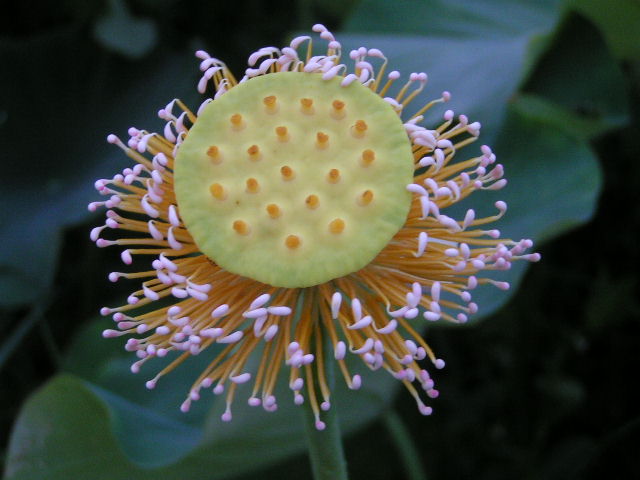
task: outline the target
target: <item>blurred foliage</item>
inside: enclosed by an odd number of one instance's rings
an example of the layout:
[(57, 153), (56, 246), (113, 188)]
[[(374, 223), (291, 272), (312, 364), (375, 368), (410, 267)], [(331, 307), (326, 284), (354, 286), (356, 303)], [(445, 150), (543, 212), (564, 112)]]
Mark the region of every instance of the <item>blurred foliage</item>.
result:
[[(118, 342), (100, 339), (105, 320), (93, 320), (99, 307), (125, 297), (126, 284), (105, 287), (107, 272), (118, 268), (117, 253), (96, 249), (86, 238), (95, 221), (83, 205), (94, 199), (93, 180), (123, 168), (119, 152), (103, 142), (107, 132), (123, 132), (130, 125), (161, 128), (153, 113), (175, 96), (197, 105), (193, 90), (198, 74), (191, 52), (202, 45), (240, 73), (247, 54), (266, 44), (284, 44), (287, 34), (319, 21), (336, 30), (346, 49), (364, 45), (381, 48), (397, 70), (429, 72), (429, 97), (447, 88), (453, 92), (451, 107), (483, 122), (482, 142), (490, 142), (505, 164), (510, 185), (495, 198), (507, 199), (510, 209), (500, 227), (505, 233), (547, 241), (541, 250), (544, 260), (523, 277), (523, 267), (507, 272), (516, 297), (488, 321), (457, 329), (430, 328), (428, 339), (449, 365), (438, 377), (441, 394), (432, 417), (420, 417), (409, 395), (392, 396), (397, 383), (381, 373), (365, 378), (363, 392), (336, 391), (352, 478), (402, 478), (403, 461), (381, 415), (393, 407), (399, 415), (429, 478), (594, 478), (606, 475), (615, 464), (624, 478), (640, 477), (640, 465), (634, 448), (640, 441), (639, 397), (626, 385), (640, 366), (635, 354), (640, 325), (635, 232), (640, 231), (638, 145), (640, 110), (640, 8), (634, 0), (477, 0), (330, 1), (326, 0), (211, 2), (200, 0), (126, 0), (41, 2), (32, 0), (4, 5), (0, 25), (0, 141), (4, 171), (0, 181), (0, 326), (4, 333), (0, 348), (3, 443), (6, 449), (6, 479), (149, 479), (253, 478), (258, 468), (264, 478), (305, 478), (309, 476), (299, 413), (285, 401), (275, 415), (247, 408), (237, 402), (233, 423), (221, 424), (219, 399), (203, 399), (188, 416), (176, 410), (203, 358), (196, 358), (152, 392), (145, 391), (142, 378), (128, 374), (129, 357)], [(497, 311), (509, 297), (488, 289), (477, 294), (484, 316)], [(602, 187), (602, 195), (595, 217), (589, 222)]]

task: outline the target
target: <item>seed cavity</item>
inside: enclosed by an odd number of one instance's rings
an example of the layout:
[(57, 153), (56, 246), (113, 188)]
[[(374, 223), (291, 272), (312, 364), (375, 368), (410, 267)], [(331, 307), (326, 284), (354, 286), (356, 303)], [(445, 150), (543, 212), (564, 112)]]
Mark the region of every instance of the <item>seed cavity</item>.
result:
[(306, 114), (313, 114), (314, 112), (313, 104), (313, 100), (308, 98), (302, 98), (300, 101), (301, 107), (301, 111)]
[(362, 206), (364, 206), (369, 205), (372, 201), (374, 196), (372, 191), (370, 190), (366, 190), (360, 194), (357, 199), (357, 203)]
[(223, 186), (218, 183), (214, 183), (210, 185), (209, 190), (212, 196), (218, 200), (225, 200), (226, 198), (226, 192)]
[(366, 132), (368, 127), (365, 121), (363, 120), (357, 120), (355, 124), (352, 128), (352, 132), (354, 136), (359, 138), (364, 136)]
[(246, 180), (246, 191), (249, 193), (257, 193), (260, 189), (258, 181), (254, 178), (250, 178)]
[(280, 217), (282, 213), (280, 208), (275, 204), (270, 204), (266, 206), (266, 210), (271, 219), (276, 219)]
[(319, 205), (319, 199), (317, 195), (311, 194), (305, 199), (305, 203), (308, 208), (311, 209), (316, 209)]
[(251, 145), (247, 150), (250, 160), (255, 161), (257, 161), (261, 159), (261, 153), (259, 147), (256, 145)]
[(217, 164), (219, 164), (222, 160), (219, 149), (217, 146), (213, 145), (208, 148), (207, 152), (207, 156), (211, 159), (212, 163)]
[(375, 158), (375, 153), (372, 149), (367, 149), (362, 152), (361, 161), (361, 165), (365, 167), (369, 166), (370, 165), (374, 162)]
[(333, 184), (337, 183), (340, 179), (340, 172), (339, 170), (334, 168), (330, 170), (327, 176), (327, 180), (328, 182)]
[(242, 115), (238, 113), (231, 115), (230, 120), (230, 122), (234, 130), (239, 130), (243, 129), (245, 125), (243, 119)]
[(235, 220), (233, 223), (233, 228), (236, 232), (237, 234), (242, 235), (247, 235), (250, 233), (250, 229), (249, 225), (245, 222), (241, 220)]
[(294, 172), (292, 168), (288, 166), (282, 166), (280, 170), (282, 176), (284, 180), (289, 181), (293, 179), (295, 175), (294, 176)]
[(283, 126), (279, 126), (275, 128), (275, 132), (277, 137), (279, 141), (284, 142), (288, 141), (289, 140), (289, 136), (287, 127)]
[(345, 103), (342, 101), (338, 100), (334, 100), (332, 103), (332, 108), (330, 114), (331, 117), (337, 120), (344, 118), (346, 114), (345, 108)]
[(275, 113), (278, 109), (277, 101), (276, 96), (271, 95), (271, 96), (264, 97), (263, 102), (266, 108), (268, 114), (269, 113)]
[(326, 134), (322, 132), (318, 132), (316, 136), (316, 143), (317, 147), (323, 149), (328, 147), (329, 143), (329, 136)]
[(330, 233), (335, 234), (339, 234), (343, 232), (345, 227), (345, 223), (343, 219), (339, 218), (336, 218), (329, 223), (329, 229)]
[(301, 239), (296, 235), (288, 235), (285, 240), (285, 244), (287, 248), (292, 249), (297, 249), (301, 244)]

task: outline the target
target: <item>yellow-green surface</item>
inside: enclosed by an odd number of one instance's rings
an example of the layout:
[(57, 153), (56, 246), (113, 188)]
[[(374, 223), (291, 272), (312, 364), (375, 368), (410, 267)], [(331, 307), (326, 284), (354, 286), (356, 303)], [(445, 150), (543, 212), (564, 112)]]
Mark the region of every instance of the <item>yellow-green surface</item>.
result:
[[(228, 271), (276, 286), (303, 287), (319, 284), (355, 271), (367, 265), (404, 224), (412, 198), (405, 188), (412, 180), (413, 162), (410, 143), (400, 119), (390, 106), (369, 89), (356, 82), (341, 88), (339, 77), (325, 82), (319, 74), (287, 72), (259, 76), (239, 85), (209, 104), (196, 121), (179, 150), (175, 164), (175, 188), (179, 210), (183, 220), (202, 252)], [(336, 218), (344, 219), (346, 229), (338, 234), (329, 232), (329, 223)], [(219, 183), (227, 193), (224, 201), (213, 197), (210, 191), (212, 183)], [(375, 151), (375, 161), (366, 167), (361, 163), (362, 152), (367, 149)], [(244, 236), (234, 231), (233, 224), (237, 219), (249, 225), (250, 232)], [(373, 191), (373, 201), (367, 205), (358, 204), (357, 197), (367, 190)], [(291, 249), (284, 244), (288, 235), (296, 235), (301, 241), (299, 248)], [(271, 218), (265, 208), (270, 204), (278, 205), (283, 214), (278, 218)], [(355, 135), (353, 126), (359, 119), (367, 123), (367, 131), (362, 135)], [(345, 104), (343, 117), (333, 114), (333, 100), (340, 100)], [(317, 144), (318, 131), (329, 135), (327, 148), (319, 148)], [(217, 164), (207, 153), (210, 146), (218, 146), (221, 161)], [(319, 197), (319, 206), (311, 210), (304, 201), (310, 194)], [(256, 144), (261, 152), (259, 160), (251, 159), (246, 150)], [(257, 180), (260, 190), (249, 194), (246, 181), (250, 178)], [(338, 169), (341, 177), (337, 183), (328, 182), (327, 177), (331, 169)], [(282, 142), (274, 131), (279, 126), (287, 127), (288, 139)], [(239, 129), (231, 125), (230, 116), (242, 114), (243, 126)], [(280, 172), (284, 165), (294, 170), (294, 178), (286, 181)], [(276, 96), (276, 108), (273, 112), (262, 101), (267, 96)], [(313, 100), (313, 112), (305, 111), (300, 102), (304, 97)]]

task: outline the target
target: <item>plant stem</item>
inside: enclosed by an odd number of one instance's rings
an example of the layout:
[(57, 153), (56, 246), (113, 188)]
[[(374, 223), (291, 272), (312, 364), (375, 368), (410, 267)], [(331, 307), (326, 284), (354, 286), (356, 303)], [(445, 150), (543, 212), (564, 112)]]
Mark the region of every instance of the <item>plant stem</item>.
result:
[[(335, 404), (327, 411), (322, 413), (322, 420), (326, 426), (324, 430), (320, 431), (316, 429), (314, 413), (307, 399), (304, 406), (305, 428), (309, 454), (314, 480), (348, 480), (346, 464), (341, 437), (336, 406)], [(333, 387), (333, 361), (325, 362), (326, 379), (330, 388)], [(331, 358), (328, 354), (330, 350), (329, 339), (325, 338), (323, 350), (325, 360)], [(311, 378), (306, 381), (313, 381)]]
[(393, 410), (389, 408), (382, 416), (383, 423), (391, 436), (395, 444), (401, 459), (407, 478), (411, 480), (426, 480), (427, 477), (421, 464), (419, 454), (411, 437), (410, 433), (399, 415)]

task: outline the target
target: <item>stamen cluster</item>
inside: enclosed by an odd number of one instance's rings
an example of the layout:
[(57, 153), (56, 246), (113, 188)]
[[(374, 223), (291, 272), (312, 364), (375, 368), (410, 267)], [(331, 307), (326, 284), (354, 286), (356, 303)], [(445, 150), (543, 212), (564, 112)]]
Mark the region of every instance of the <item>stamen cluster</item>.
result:
[[(500, 238), (500, 231), (486, 227), (501, 218), (508, 208), (502, 200), (495, 203), (496, 215), (479, 218), (472, 208), (459, 220), (442, 213), (479, 190), (498, 190), (506, 185), (503, 168), (490, 148), (482, 145), (478, 156), (458, 161), (455, 155), (479, 136), (480, 124), (447, 109), (441, 125), (431, 130), (421, 125), (424, 113), (436, 104), (450, 100), (448, 91), (407, 116), (407, 108), (427, 84), (427, 74), (413, 72), (393, 97), (386, 95), (401, 75), (396, 70), (386, 74), (387, 60), (380, 50), (360, 48), (349, 53), (353, 69), (341, 62), (341, 45), (327, 29), (317, 24), (313, 29), (329, 44), (325, 55), (313, 56), (310, 36), (297, 37), (285, 48), (264, 47), (251, 55), (245, 75), (238, 83), (224, 63), (202, 51), (196, 52), (203, 75), (197, 86), (202, 94), (212, 85), (214, 94), (194, 114), (177, 98), (157, 113), (167, 123), (162, 134), (131, 127), (127, 144), (112, 134), (107, 141), (120, 147), (135, 163), (110, 179), (97, 180), (96, 189), (107, 200), (91, 203), (88, 209), (107, 208), (105, 224), (92, 230), (91, 239), (100, 247), (120, 245), (122, 262), (130, 266), (136, 256), (151, 256), (150, 267), (136, 272), (112, 272), (108, 278), (113, 282), (123, 278), (142, 282), (121, 307), (104, 307), (100, 313), (112, 316), (116, 328), (103, 331), (105, 337), (130, 336), (124, 348), (138, 356), (130, 369), (136, 374), (151, 358), (178, 355), (145, 384), (150, 390), (164, 376), (190, 356), (203, 353), (215, 343), (224, 347), (195, 381), (180, 409), (186, 412), (204, 388), (226, 396), (226, 408), (221, 420), (232, 420), (231, 406), (238, 389), (249, 389), (248, 403), (272, 412), (279, 406), (273, 391), (285, 365), (294, 403), (310, 402), (318, 429), (324, 428), (320, 413), (330, 408), (331, 392), (326, 379), (327, 361), (335, 361), (349, 389), (359, 389), (363, 379), (345, 362), (348, 354), (362, 359), (362, 369), (385, 370), (403, 383), (415, 400), (422, 415), (433, 411), (423, 400), (439, 396), (430, 373), (445, 366), (417, 331), (424, 320), (463, 323), (479, 309), (473, 301), (473, 289), (487, 283), (506, 291), (510, 284), (482, 276), (483, 272), (509, 269), (514, 260), (539, 261), (538, 253), (526, 253), (533, 243), (527, 239), (516, 241)], [(173, 184), (176, 153), (206, 107), (242, 82), (279, 72), (302, 72), (329, 80), (338, 77), (344, 88), (357, 81), (379, 95), (402, 119), (413, 158), (414, 180), (405, 187), (411, 194), (411, 205), (405, 224), (365, 269), (307, 288), (279, 288), (227, 271), (201, 252), (182, 219)], [(360, 160), (364, 166), (375, 161), (374, 151), (364, 151)], [(257, 371), (247, 367), (251, 355), (261, 356)], [(326, 358), (322, 346), (329, 341), (333, 349), (333, 359)], [(211, 196), (223, 198), (225, 190), (211, 185)], [(363, 192), (359, 201), (368, 204), (374, 196)], [(277, 205), (266, 212), (276, 218), (280, 211)], [(116, 231), (112, 239), (101, 238), (107, 231)], [(220, 151), (209, 150), (213, 162)], [(345, 224), (328, 227), (341, 232)], [(338, 111), (345, 106), (337, 103), (332, 106)], [(281, 171), (282, 176), (293, 175), (293, 171)], [(299, 53), (306, 42), (306, 55)], [(286, 137), (286, 129), (275, 133)], [(243, 225), (233, 227), (242, 234)], [(318, 134), (317, 142), (327, 141)], [(272, 100), (264, 98), (266, 108)]]

